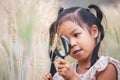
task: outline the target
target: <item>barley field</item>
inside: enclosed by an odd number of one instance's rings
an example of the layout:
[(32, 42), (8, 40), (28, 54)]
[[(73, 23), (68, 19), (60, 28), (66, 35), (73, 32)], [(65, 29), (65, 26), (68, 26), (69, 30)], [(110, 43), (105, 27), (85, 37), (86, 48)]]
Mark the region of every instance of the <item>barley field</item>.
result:
[(50, 64), (50, 60), (48, 55), (49, 41), (49, 28), (51, 24), (56, 18), (58, 12), (57, 12), (60, 5), (59, 5), (58, 1), (54, 0), (0, 0), (0, 80), (41, 80), (42, 76), (47, 73), (49, 72)]
[[(41, 79), (43, 75), (49, 72), (50, 67), (49, 50), (48, 52), (49, 46), (49, 28), (52, 22), (56, 19), (58, 10), (61, 5), (60, 1), (54, 0), (0, 0), (0, 80), (43, 80)], [(120, 60), (120, 35), (119, 37), (120, 31), (120, 21), (119, 23), (120, 15), (120, 5), (119, 3), (115, 5), (117, 6), (110, 6), (100, 5), (100, 6), (105, 14), (107, 22), (108, 23), (102, 23), (108, 26), (106, 27), (105, 28), (105, 34), (106, 32), (105, 38), (101, 46), (100, 53), (101, 54), (113, 57)]]

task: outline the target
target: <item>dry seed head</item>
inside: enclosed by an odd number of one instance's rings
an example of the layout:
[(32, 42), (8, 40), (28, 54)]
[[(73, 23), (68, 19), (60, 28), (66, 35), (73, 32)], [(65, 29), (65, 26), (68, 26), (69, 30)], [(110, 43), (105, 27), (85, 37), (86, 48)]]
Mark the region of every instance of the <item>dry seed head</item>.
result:
[(52, 53), (54, 51), (57, 45), (57, 43), (59, 39), (58, 35), (56, 34), (55, 34), (53, 42), (51, 47)]

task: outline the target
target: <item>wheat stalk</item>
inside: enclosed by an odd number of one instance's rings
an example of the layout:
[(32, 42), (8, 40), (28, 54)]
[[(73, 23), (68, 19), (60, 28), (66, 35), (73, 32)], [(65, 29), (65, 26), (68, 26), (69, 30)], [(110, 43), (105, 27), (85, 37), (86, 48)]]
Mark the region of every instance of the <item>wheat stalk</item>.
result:
[(55, 0), (11, 0), (2, 0), (0, 4), (0, 22), (1, 20), (0, 27), (1, 28), (0, 31), (0, 55), (0, 80), (41, 80), (43, 75), (49, 72), (50, 63), (49, 54), (49, 28), (53, 21), (56, 19), (59, 6), (60, 6), (59, 2)]

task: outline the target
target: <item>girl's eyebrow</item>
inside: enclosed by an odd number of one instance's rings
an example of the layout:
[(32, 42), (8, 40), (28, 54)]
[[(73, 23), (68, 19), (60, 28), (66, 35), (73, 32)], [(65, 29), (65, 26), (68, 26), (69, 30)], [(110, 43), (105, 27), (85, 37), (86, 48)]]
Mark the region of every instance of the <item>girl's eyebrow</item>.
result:
[(74, 33), (77, 29), (76, 28), (74, 29), (70, 32), (70, 34)]

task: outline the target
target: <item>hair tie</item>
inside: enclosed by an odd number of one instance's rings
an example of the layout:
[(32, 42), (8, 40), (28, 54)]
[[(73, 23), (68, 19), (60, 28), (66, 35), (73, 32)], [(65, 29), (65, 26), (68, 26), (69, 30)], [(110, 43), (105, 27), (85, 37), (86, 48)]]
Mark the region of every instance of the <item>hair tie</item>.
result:
[(58, 14), (59, 14), (63, 13), (65, 9), (61, 7), (58, 12)]

